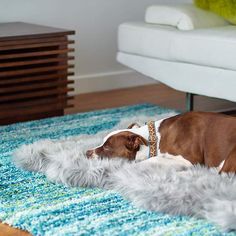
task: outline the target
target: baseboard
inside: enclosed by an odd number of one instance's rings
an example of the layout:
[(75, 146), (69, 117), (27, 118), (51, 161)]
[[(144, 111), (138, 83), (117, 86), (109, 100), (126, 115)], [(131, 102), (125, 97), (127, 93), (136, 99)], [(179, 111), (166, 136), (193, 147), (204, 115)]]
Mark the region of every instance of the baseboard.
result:
[(157, 83), (157, 81), (145, 76), (135, 72), (131, 70), (124, 70), (122, 71), (117, 71), (102, 73), (83, 75), (79, 76), (81, 75), (71, 77), (75, 82), (74, 86), (75, 90), (74, 94), (78, 94), (94, 92), (111, 90), (116, 89), (132, 87), (151, 84)]

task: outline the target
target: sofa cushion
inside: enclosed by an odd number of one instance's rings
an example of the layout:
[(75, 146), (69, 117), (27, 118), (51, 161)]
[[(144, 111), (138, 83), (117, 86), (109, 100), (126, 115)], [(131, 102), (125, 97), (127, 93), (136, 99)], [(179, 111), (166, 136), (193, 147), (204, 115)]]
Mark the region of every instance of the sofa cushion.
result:
[(118, 42), (119, 50), (122, 52), (149, 57), (173, 61), (179, 61), (202, 65), (236, 70), (236, 26), (227, 26), (204, 29), (200, 29), (185, 31), (181, 31), (173, 27), (141, 23), (125, 23), (119, 26)]
[(234, 0), (223, 0), (219, 1), (205, 0), (196, 0), (194, 1), (196, 5), (197, 6), (203, 9), (211, 11), (223, 17), (227, 20), (233, 24), (236, 24), (236, 1)]
[(191, 32), (184, 34), (185, 35), (180, 34), (174, 39), (172, 47), (173, 49), (173, 57), (175, 60), (197, 64), (202, 65), (222, 68), (236, 70), (236, 26), (228, 26), (224, 27), (220, 27), (209, 29), (195, 30)]
[(171, 59), (170, 48), (173, 42), (174, 37), (176, 37), (180, 32), (173, 27), (169, 26), (165, 26), (150, 24), (140, 23), (134, 22), (136, 23), (124, 23), (119, 26), (118, 41), (118, 46), (119, 50), (125, 52), (145, 56), (164, 59), (168, 60)]
[(190, 30), (200, 28), (206, 28), (218, 26), (224, 26), (228, 24), (223, 18), (215, 14), (201, 9), (196, 7), (192, 4), (166, 4), (162, 5), (155, 5), (148, 7), (146, 11), (145, 18), (146, 23), (160, 24), (173, 26), (181, 30)]

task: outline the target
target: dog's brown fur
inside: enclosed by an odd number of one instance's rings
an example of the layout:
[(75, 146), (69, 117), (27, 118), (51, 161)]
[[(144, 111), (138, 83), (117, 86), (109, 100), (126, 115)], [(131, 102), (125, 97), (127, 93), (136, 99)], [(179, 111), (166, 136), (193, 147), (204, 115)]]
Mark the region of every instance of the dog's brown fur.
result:
[(183, 115), (180, 115), (164, 120), (160, 127), (161, 138), (160, 147), (160, 151), (164, 153), (167, 152), (173, 155), (180, 155), (191, 162), (193, 164), (203, 164), (209, 167), (215, 167), (219, 166), (221, 162), (225, 160), (225, 162), (221, 171), (228, 172), (236, 172), (236, 118), (220, 114), (200, 112), (190, 112)]

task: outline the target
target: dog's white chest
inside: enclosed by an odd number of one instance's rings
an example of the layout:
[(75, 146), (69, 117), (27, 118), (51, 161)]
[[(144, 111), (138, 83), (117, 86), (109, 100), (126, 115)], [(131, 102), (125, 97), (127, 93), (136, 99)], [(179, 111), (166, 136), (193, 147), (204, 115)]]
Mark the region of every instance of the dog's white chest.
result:
[(149, 158), (143, 161), (138, 163), (143, 165), (149, 164), (147, 165), (151, 164), (152, 166), (156, 166), (164, 168), (172, 168), (178, 170), (182, 170), (184, 169), (192, 166), (192, 163), (185, 159), (181, 156), (180, 155), (176, 156), (166, 153), (165, 154), (161, 154), (155, 157)]

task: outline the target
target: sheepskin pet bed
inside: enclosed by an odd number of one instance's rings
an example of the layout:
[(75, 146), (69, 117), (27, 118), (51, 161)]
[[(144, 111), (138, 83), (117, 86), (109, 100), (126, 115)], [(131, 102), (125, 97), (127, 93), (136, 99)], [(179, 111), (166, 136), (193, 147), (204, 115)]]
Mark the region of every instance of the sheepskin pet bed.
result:
[[(83, 153), (89, 148), (101, 143), (103, 136), (108, 132), (100, 132), (99, 135), (93, 136), (86, 135), (58, 141), (48, 140), (38, 141), (32, 144), (22, 146), (14, 153), (14, 162), (17, 167), (22, 168), (26, 170), (43, 173), (51, 181), (74, 187), (78, 186), (83, 187), (96, 187), (118, 191), (122, 195), (134, 203), (135, 205), (144, 209), (177, 215), (184, 215), (207, 219), (212, 222), (218, 224), (224, 231), (232, 231), (236, 230), (236, 176), (219, 175), (216, 169), (209, 169), (199, 166), (192, 167), (184, 170), (180, 169), (171, 169), (146, 162), (135, 163), (117, 159), (109, 160), (96, 160), (98, 159), (88, 160)], [(114, 129), (124, 128), (134, 120), (126, 119)], [(146, 117), (140, 118), (139, 123), (144, 123)]]

